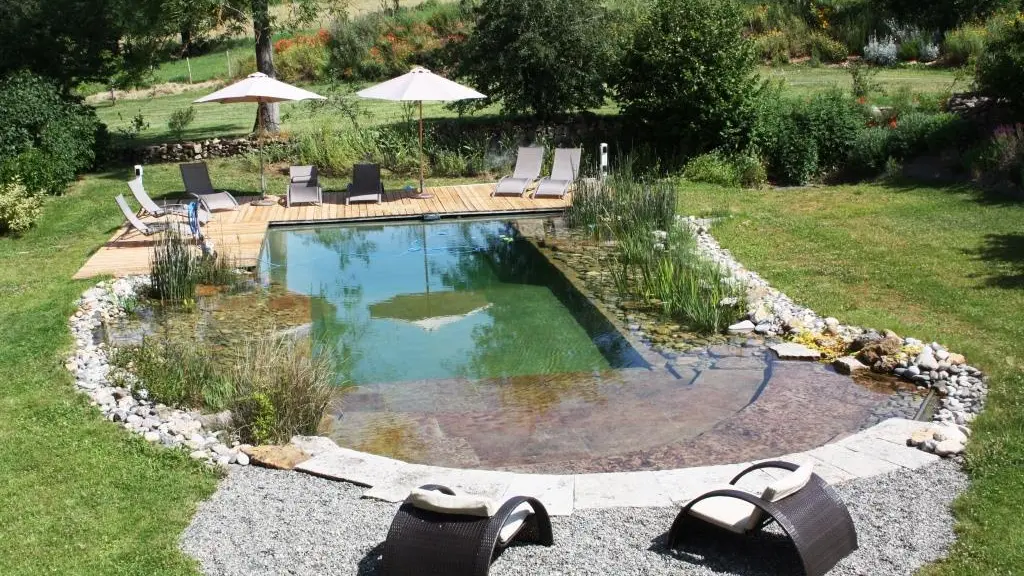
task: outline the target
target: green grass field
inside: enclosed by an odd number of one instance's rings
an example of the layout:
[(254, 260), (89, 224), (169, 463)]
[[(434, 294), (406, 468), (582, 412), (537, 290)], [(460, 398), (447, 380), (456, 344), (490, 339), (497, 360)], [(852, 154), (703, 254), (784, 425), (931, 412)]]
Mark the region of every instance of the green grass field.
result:
[(728, 214), (712, 233), (745, 264), (802, 304), (851, 324), (873, 327), (947, 344), (991, 375), (989, 400), (975, 427), (967, 455), (972, 487), (956, 504), (959, 537), (950, 559), (924, 571), (929, 574), (968, 575), (1015, 574), (1024, 566), (1024, 502), (1018, 496), (1024, 492), (1024, 325), (1024, 206), (988, 199), (971, 189), (867, 185), (756, 192), (693, 185), (685, 187), (679, 211), (686, 214)]
[[(122, 100), (113, 105), (107, 102), (96, 104), (97, 113), (115, 135), (130, 124), (133, 117), (141, 113), (150, 127), (138, 136), (137, 144), (172, 141), (167, 122), (172, 112), (190, 105), (192, 101), (211, 91), (207, 89), (139, 100)], [(195, 119), (186, 134), (186, 139), (244, 135), (252, 129), (255, 116), (255, 106), (246, 104), (218, 105), (197, 105)], [(784, 79), (788, 92), (794, 94), (810, 94), (837, 86), (849, 89), (851, 75), (839, 68), (792, 66), (783, 68), (761, 68), (763, 77)], [(874, 80), (890, 93), (906, 85), (915, 94), (946, 92), (953, 86), (955, 74), (951, 70), (923, 69), (883, 69)], [(295, 133), (325, 125), (344, 126), (347, 121), (336, 109), (327, 108), (315, 111), (305, 103), (287, 103), (282, 105), (282, 130)], [(360, 105), (363, 125), (395, 122), (405, 118), (403, 105), (399, 103), (362, 100), (352, 97)], [(457, 114), (442, 103), (425, 103), (423, 115), (427, 118), (453, 117)], [(613, 102), (595, 112), (614, 113), (617, 109)], [(499, 111), (496, 105), (475, 114), (493, 114)], [(306, 86), (313, 91), (324, 90), (325, 86)], [(885, 96), (879, 96), (879, 102), (885, 102)]]

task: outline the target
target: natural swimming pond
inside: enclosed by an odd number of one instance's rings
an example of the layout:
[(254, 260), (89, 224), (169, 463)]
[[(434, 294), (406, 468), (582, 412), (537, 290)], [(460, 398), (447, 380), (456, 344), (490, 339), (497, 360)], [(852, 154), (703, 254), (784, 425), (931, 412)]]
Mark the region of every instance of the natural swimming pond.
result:
[(466, 220), (460, 221), (343, 225), (270, 229), (260, 263), (264, 280), (293, 292), (312, 296), (312, 334), (315, 340), (333, 347), (338, 354), (341, 379), (356, 385), (415, 380), (455, 378), (481, 379), (588, 372), (640, 366), (646, 364), (615, 326), (556, 269), (519, 231), (512, 220)]

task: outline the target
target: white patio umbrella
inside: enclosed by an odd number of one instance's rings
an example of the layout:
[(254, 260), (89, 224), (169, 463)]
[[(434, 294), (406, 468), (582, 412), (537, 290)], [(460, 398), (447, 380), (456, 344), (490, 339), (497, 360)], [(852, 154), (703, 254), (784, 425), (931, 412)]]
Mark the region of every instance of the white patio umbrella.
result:
[[(276, 103), (289, 101), (316, 100), (322, 100), (326, 98), (317, 94), (288, 84), (269, 77), (265, 74), (257, 72), (249, 75), (244, 79), (240, 81), (194, 101), (198, 104), (205, 103)], [(263, 160), (263, 133), (262, 116), (258, 115), (258, 137), (260, 161), (261, 195), (265, 197), (266, 191)]]
[(401, 76), (359, 91), (357, 95), (364, 98), (394, 101), (416, 101), (419, 106), (419, 149), (420, 171), (418, 198), (429, 198), (432, 196), (424, 193), (423, 134), (423, 101), (451, 101), (484, 98), (484, 94), (437, 75), (422, 67), (417, 66), (407, 73)]

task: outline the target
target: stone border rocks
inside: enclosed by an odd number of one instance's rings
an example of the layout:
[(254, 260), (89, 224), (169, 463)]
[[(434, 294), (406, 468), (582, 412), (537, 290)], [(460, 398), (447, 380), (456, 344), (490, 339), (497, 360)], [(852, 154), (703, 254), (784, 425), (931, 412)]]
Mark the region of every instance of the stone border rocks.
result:
[(189, 412), (154, 402), (149, 399), (147, 390), (132, 379), (130, 374), (123, 374), (122, 382), (111, 382), (112, 370), (109, 360), (107, 345), (96, 337), (104, 322), (126, 315), (125, 306), (150, 284), (148, 276), (132, 276), (103, 282), (85, 291), (77, 303), (78, 309), (69, 320), (69, 325), (76, 347), (64, 366), (75, 376), (77, 388), (87, 395), (106, 418), (141, 436), (148, 442), (169, 447), (178, 447), (188, 450), (192, 458), (224, 466), (231, 464), (247, 465), (250, 457), (242, 450), (246, 448), (221, 437), (229, 415), (221, 414), (204, 415), (196, 412)]
[(833, 359), (835, 370), (846, 374), (869, 369), (877, 373), (894, 375), (917, 386), (919, 390), (930, 390), (939, 396), (940, 409), (933, 414), (934, 425), (907, 439), (908, 444), (945, 456), (962, 453), (969, 431), (967, 427), (981, 410), (987, 393), (986, 378), (981, 371), (967, 364), (963, 355), (954, 353), (936, 342), (928, 343), (909, 337), (901, 337), (888, 330), (880, 332), (874, 329), (844, 325), (834, 318), (822, 318), (812, 310), (797, 304), (754, 272), (746, 269), (712, 237), (709, 231), (712, 220), (692, 217), (677, 217), (678, 224), (690, 230), (695, 237), (698, 252), (728, 271), (732, 278), (746, 286), (749, 319), (730, 327), (729, 332), (739, 334), (753, 332), (769, 336), (787, 336), (816, 344), (814, 348), (801, 344), (796, 347), (784, 344), (786, 353), (812, 356), (816, 347), (827, 354), (840, 349), (846, 355)]

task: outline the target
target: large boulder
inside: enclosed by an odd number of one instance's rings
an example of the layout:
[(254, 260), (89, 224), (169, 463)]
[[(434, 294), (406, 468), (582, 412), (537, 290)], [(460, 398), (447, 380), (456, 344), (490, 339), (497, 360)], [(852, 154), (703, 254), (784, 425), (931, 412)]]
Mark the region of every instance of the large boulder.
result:
[(872, 366), (885, 356), (893, 355), (897, 353), (901, 350), (903, 344), (902, 340), (894, 334), (890, 334), (878, 340), (875, 340), (865, 344), (859, 352), (857, 356), (858, 360), (867, 365)]

